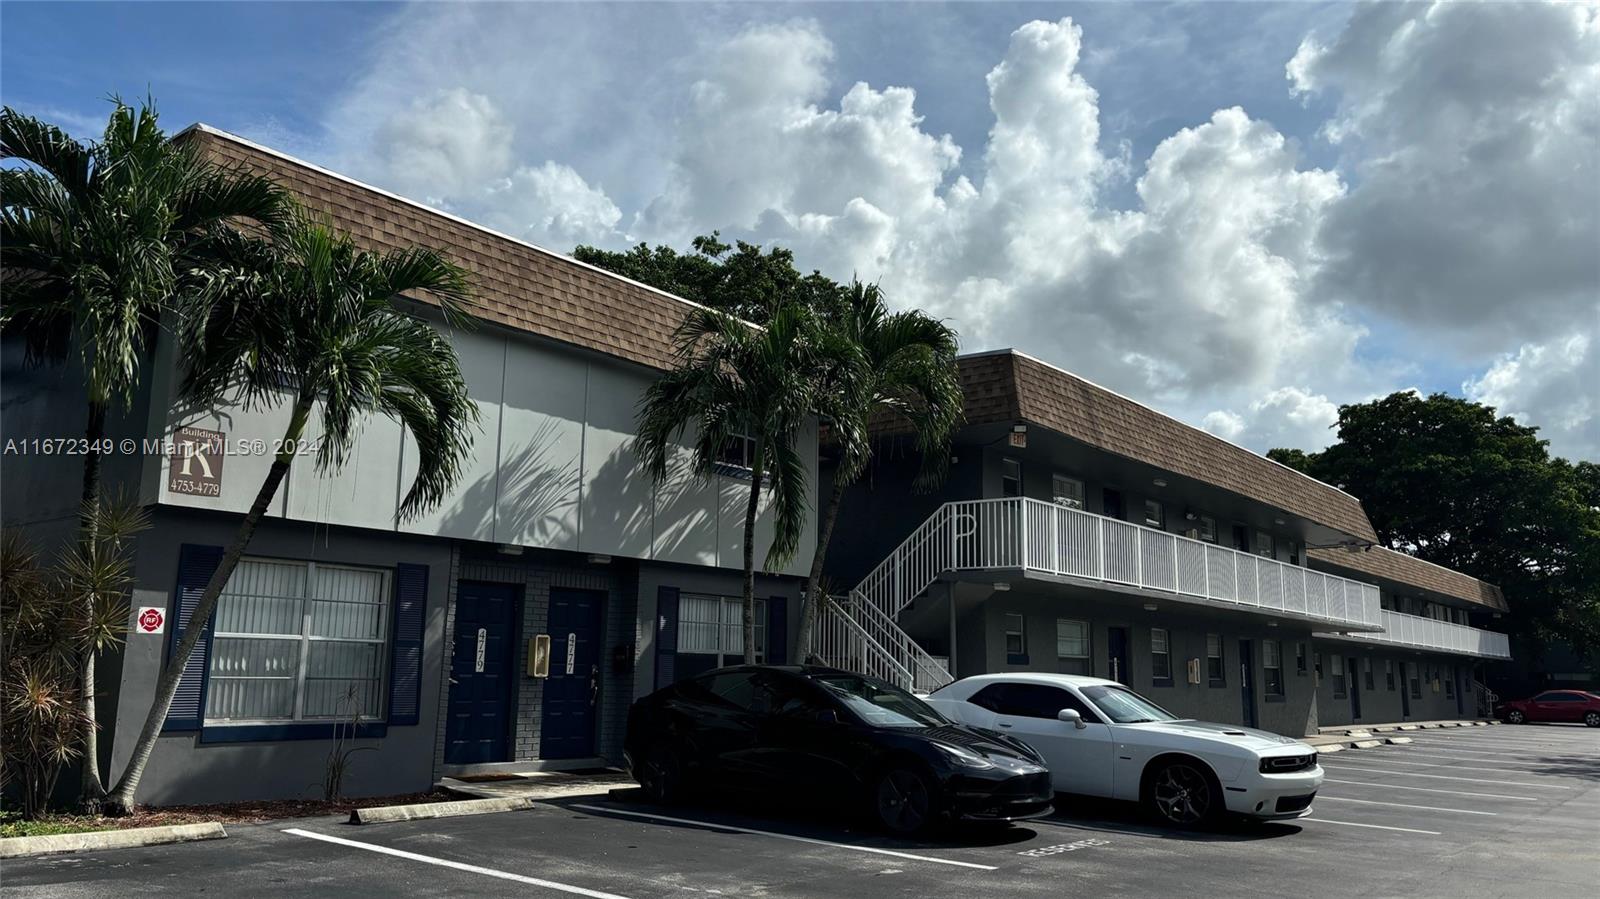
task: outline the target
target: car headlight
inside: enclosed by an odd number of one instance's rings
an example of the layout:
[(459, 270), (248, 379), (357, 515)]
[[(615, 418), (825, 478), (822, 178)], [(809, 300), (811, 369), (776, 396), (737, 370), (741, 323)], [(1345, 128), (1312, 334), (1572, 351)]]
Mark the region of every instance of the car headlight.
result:
[(962, 747), (941, 743), (933, 743), (934, 747), (944, 755), (946, 759), (956, 766), (972, 769), (987, 769), (995, 767), (994, 763), (982, 755)]

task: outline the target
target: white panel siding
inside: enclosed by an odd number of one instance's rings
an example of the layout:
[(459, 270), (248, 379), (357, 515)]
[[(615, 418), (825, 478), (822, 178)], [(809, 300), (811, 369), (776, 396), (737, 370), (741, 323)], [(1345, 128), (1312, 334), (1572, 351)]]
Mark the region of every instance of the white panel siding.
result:
[[(481, 430), (474, 442), (474, 450), (463, 466), (463, 474), (453, 493), (433, 511), (401, 523), (400, 530), (411, 533), (432, 534), (485, 541), (493, 541), (501, 405), (506, 357), (506, 338), (479, 331), (450, 331), (448, 336), (460, 359), (472, 399), (479, 408)], [(401, 496), (409, 489), (416, 470), (415, 448), (408, 436), (402, 457)]]
[[(380, 529), (393, 529), (400, 495), (401, 462), (399, 449), (402, 439), (402, 428), (397, 420), (384, 416), (367, 416), (359, 426), (359, 435), (344, 467), (332, 475), (316, 471), (314, 456), (303, 457), (294, 463), (284, 489), (288, 518)], [(307, 440), (320, 441), (322, 433), (319, 415), (313, 414), (307, 428)]]
[(588, 363), (581, 358), (516, 346), (506, 360), (505, 398), (501, 421), (497, 525), (494, 532), (494, 542), (577, 551), (583, 434)]
[(654, 492), (648, 475), (638, 463), (633, 446), (637, 408), (649, 381), (642, 374), (596, 363), (589, 366), (585, 431), (583, 438), (583, 479), (579, 550), (645, 558), (650, 556), (652, 544)]

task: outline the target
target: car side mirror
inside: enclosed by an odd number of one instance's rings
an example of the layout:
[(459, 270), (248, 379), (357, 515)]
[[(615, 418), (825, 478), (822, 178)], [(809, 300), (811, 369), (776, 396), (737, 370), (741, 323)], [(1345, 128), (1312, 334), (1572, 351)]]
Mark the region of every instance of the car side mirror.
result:
[(1080, 712), (1075, 709), (1063, 709), (1058, 712), (1057, 718), (1061, 721), (1071, 723), (1078, 729), (1084, 729), (1087, 725), (1083, 720)]
[(819, 711), (816, 715), (816, 720), (819, 724), (828, 725), (837, 725), (840, 721), (839, 717), (836, 711), (831, 709), (826, 709)]

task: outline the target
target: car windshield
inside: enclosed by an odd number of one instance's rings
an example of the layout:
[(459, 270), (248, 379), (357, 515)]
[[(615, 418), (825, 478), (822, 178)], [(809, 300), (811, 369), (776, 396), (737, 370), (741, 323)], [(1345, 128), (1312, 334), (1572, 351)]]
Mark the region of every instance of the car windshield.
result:
[(1125, 724), (1180, 720), (1169, 712), (1137, 693), (1119, 686), (1097, 686), (1082, 687), (1080, 692), (1114, 723)]
[(811, 679), (869, 725), (879, 727), (914, 728), (942, 726), (950, 722), (932, 708), (909, 693), (885, 683), (855, 675), (838, 674), (815, 676)]

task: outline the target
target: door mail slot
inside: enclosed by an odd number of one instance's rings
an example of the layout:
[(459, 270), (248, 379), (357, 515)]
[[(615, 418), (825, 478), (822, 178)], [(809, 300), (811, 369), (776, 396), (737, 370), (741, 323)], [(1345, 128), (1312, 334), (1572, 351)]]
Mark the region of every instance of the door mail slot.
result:
[(551, 643), (549, 634), (540, 634), (530, 638), (527, 656), (527, 676), (535, 678), (547, 678), (549, 674)]

